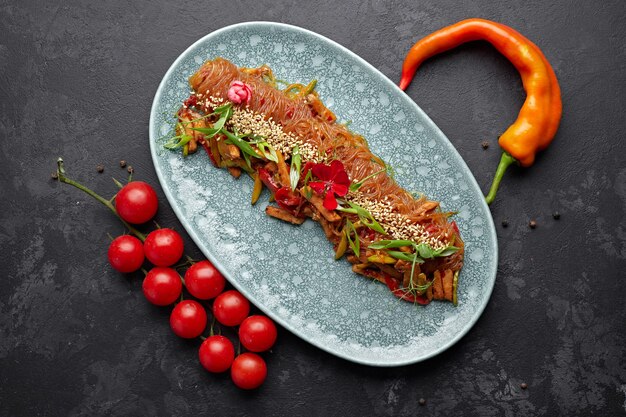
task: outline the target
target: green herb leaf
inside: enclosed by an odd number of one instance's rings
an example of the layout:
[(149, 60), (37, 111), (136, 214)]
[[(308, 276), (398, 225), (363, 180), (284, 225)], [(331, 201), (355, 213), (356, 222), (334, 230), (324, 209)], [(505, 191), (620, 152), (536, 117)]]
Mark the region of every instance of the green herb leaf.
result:
[(300, 178), (301, 166), (301, 156), (299, 152), (299, 148), (297, 145), (293, 148), (292, 153), (290, 171), (290, 181), (292, 192), (296, 189)]
[(344, 201), (350, 206), (349, 208), (343, 207), (336, 208), (340, 211), (357, 215), (362, 223), (369, 228), (379, 233), (384, 234), (386, 233), (385, 229), (376, 221), (369, 211), (358, 205), (354, 203), (349, 201)]
[(203, 134), (204, 134), (206, 139), (210, 139), (218, 133), (219, 133), (220, 129), (212, 128), (190, 128), (190, 130), (198, 131), (199, 132)]
[[(214, 115), (216, 113), (211, 113), (194, 119), (183, 121), (179, 121), (178, 120), (177, 125), (180, 125), (181, 128), (185, 125), (199, 121), (210, 117)], [(176, 118), (178, 118), (178, 113), (177, 113), (173, 116)]]
[(247, 172), (253, 172), (251, 165), (250, 157), (246, 154), (244, 153), (242, 154), (248, 168)]
[(431, 259), (435, 257), (435, 252), (433, 248), (428, 245), (424, 243), (421, 243), (417, 245), (414, 244), (415, 249), (419, 256), (426, 259)]
[(229, 118), (232, 113), (232, 103), (226, 103), (226, 104), (216, 107), (213, 114), (225, 115), (229, 116), (226, 118)]
[(180, 148), (187, 144), (193, 137), (190, 135), (179, 135), (181, 136), (176, 136), (172, 138), (162, 146), (167, 149), (172, 150)]
[(229, 104), (216, 108), (214, 114), (219, 114), (220, 118), (215, 122), (211, 128), (191, 128), (191, 130), (197, 131), (204, 134), (206, 139), (210, 139), (217, 134), (224, 128), (225, 124), (229, 118), (232, 114), (231, 109), (232, 106)]
[(376, 242), (369, 245), (369, 248), (374, 249), (380, 249), (397, 248), (405, 246), (413, 246), (416, 244), (412, 241), (406, 240), (381, 240)]
[(276, 151), (271, 145), (267, 144), (268, 152), (265, 153), (266, 158), (269, 160), (277, 163), (278, 161), (278, 157)]
[(380, 240), (369, 245), (369, 248), (378, 250), (396, 248), (407, 246), (412, 247), (420, 258), (425, 259), (431, 259), (435, 257), (443, 257), (448, 256), (458, 251), (460, 248), (451, 245), (447, 247), (436, 250), (427, 244), (425, 243), (416, 244), (415, 242), (407, 240)]
[(376, 221), (372, 219), (371, 221), (363, 218), (361, 218), (361, 222), (366, 226), (371, 229), (379, 233), (384, 234), (386, 233), (385, 229)]
[(454, 246), (450, 246), (436, 250), (432, 248), (432, 247), (425, 243), (421, 243), (417, 245), (414, 244), (416, 251), (422, 258), (431, 259), (437, 257), (443, 257), (448, 256), (458, 251), (460, 249)]
[(438, 252), (437, 256), (443, 257), (448, 256), (449, 256), (457, 252), (460, 248), (453, 246), (447, 246), (449, 247), (445, 248), (439, 252)]
[(248, 155), (255, 158), (260, 158), (259, 154), (254, 150), (250, 144), (241, 138), (237, 135), (230, 132), (225, 129), (221, 129), (221, 133), (227, 137), (226, 143), (232, 144), (236, 146), (241, 150), (244, 155)]
[(358, 211), (355, 209), (342, 207), (338, 207), (337, 210), (345, 213), (354, 214), (358, 214)]
[(278, 157), (274, 148), (267, 142), (263, 140), (257, 139), (249, 142), (252, 144), (256, 144), (257, 148), (266, 159), (274, 162), (278, 162)]
[[(310, 168), (307, 172), (303, 181), (304, 183), (304, 185), (308, 185), (308, 184), (312, 179), (312, 171)], [(309, 198), (310, 200), (310, 197)]]
[(376, 176), (386, 171), (386, 168), (371, 174), (359, 181), (351, 184), (349, 188), (351, 192), (355, 192), (362, 186), (364, 182), (371, 178)]
[[(409, 262), (413, 262), (415, 258), (415, 254), (402, 252), (400, 251), (392, 251), (390, 250), (386, 253), (390, 256), (397, 259)], [(372, 248), (371, 244), (368, 248)]]
[[(344, 229), (344, 233), (345, 233), (348, 240), (349, 245), (357, 257), (360, 257), (360, 240), (358, 235), (356, 229), (353, 224), (349, 219), (346, 219), (346, 225)], [(352, 233), (354, 233), (354, 238), (351, 237)]]

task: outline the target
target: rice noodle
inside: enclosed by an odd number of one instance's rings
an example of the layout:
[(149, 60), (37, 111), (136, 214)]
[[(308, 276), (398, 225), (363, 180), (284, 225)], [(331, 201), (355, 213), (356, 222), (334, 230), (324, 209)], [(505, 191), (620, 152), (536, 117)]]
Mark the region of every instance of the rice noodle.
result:
[[(225, 59), (218, 58), (204, 64), (190, 79), (190, 85), (198, 97), (225, 97), (232, 81), (239, 80), (249, 85), (253, 92), (248, 108), (281, 125), (284, 131), (293, 134), (303, 142), (310, 144), (323, 156), (342, 161), (350, 179), (355, 182), (386, 168), (384, 162), (372, 153), (363, 137), (351, 131), (345, 126), (335, 122), (335, 115), (325, 107), (315, 92), (292, 97), (270, 84), (273, 77), (270, 69), (265, 66), (254, 69), (241, 69)], [(432, 259), (421, 265), (421, 271), (430, 276), (437, 270), (450, 269), (455, 272), (460, 270), (463, 264), (464, 244), (453, 224), (448, 221), (449, 213), (442, 213), (437, 202), (430, 201), (424, 196), (416, 198), (397, 184), (385, 171), (365, 181), (358, 192), (366, 198), (377, 201), (387, 199), (396, 211), (407, 217), (410, 221), (423, 226), (437, 239), (460, 248), (457, 252), (449, 256)]]

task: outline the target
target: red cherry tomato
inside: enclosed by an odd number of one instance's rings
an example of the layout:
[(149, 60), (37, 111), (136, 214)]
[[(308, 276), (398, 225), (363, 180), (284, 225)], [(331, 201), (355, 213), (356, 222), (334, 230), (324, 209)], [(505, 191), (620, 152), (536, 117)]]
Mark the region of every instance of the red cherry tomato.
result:
[(137, 270), (142, 266), (144, 259), (144, 251), (142, 242), (134, 236), (127, 235), (123, 235), (114, 239), (111, 243), (108, 250), (108, 258), (109, 262), (114, 269), (120, 272), (125, 273), (133, 272)]
[(207, 314), (204, 308), (199, 302), (192, 300), (184, 300), (176, 305), (171, 314), (170, 319), (170, 325), (175, 334), (183, 338), (194, 338), (200, 336), (206, 327), (207, 321)]
[(250, 308), (250, 303), (242, 294), (235, 290), (230, 290), (221, 294), (214, 300), (213, 307), (213, 313), (218, 322), (227, 326), (234, 326), (238, 325), (248, 316)]
[(154, 267), (149, 271), (144, 280), (142, 286), (144, 295), (150, 303), (160, 306), (164, 306), (172, 304), (180, 297), (182, 290), (182, 282), (179, 275), (174, 269), (165, 267)]
[(275, 342), (277, 337), (277, 330), (275, 325), (272, 320), (265, 316), (259, 315), (253, 315), (246, 318), (241, 324), (238, 331), (240, 340), (243, 346), (248, 350), (254, 352), (262, 352), (271, 348)]
[(220, 294), (224, 289), (225, 285), (225, 280), (221, 273), (208, 261), (204, 260), (193, 265), (189, 268), (187, 270), (184, 278), (187, 289), (192, 296), (202, 300), (206, 300), (214, 298)]
[(115, 198), (115, 206), (120, 217), (129, 223), (136, 224), (144, 223), (153, 218), (157, 211), (158, 205), (157, 195), (153, 188), (147, 183), (139, 181), (133, 181), (124, 186), (118, 193)]
[(267, 373), (267, 367), (265, 361), (258, 355), (254, 353), (243, 353), (236, 357), (233, 362), (231, 368), (231, 378), (237, 387), (244, 389), (253, 389), (259, 387), (265, 380)]
[(179, 233), (171, 229), (163, 228), (151, 232), (146, 238), (144, 245), (144, 252), (149, 261), (156, 266), (170, 266), (176, 263), (181, 257), (183, 253), (183, 240)]
[(234, 359), (235, 351), (232, 342), (226, 337), (219, 335), (214, 335), (207, 338), (201, 345), (199, 351), (199, 358), (200, 362), (205, 369), (210, 372), (217, 373), (223, 372), (229, 369)]

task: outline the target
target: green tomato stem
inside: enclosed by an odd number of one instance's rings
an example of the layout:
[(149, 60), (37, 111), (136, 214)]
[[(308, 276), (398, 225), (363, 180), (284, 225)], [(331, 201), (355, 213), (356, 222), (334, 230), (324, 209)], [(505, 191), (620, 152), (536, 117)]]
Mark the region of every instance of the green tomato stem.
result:
[(499, 186), (504, 174), (509, 166), (517, 160), (506, 152), (503, 152), (502, 156), (496, 171), (490, 190), (487, 196), (485, 197), (487, 204), (491, 204), (495, 199)]
[(122, 222), (129, 231), (143, 242), (145, 241), (146, 237), (145, 235), (129, 224), (123, 219), (119, 215), (115, 207), (110, 200), (104, 198), (87, 187), (65, 176), (65, 170), (63, 158), (58, 158), (57, 163), (57, 173), (59, 181), (75, 187), (84, 192), (111, 210)]

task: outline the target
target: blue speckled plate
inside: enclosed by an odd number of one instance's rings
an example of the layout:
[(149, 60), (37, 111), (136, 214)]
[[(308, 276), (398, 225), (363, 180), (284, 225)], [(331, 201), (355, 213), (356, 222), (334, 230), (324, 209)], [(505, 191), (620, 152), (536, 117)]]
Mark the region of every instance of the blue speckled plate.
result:
[[(345, 48), (326, 38), (298, 27), (266, 22), (250, 22), (227, 27), (205, 36), (186, 50), (167, 72), (156, 93), (150, 117), (150, 145), (155, 168), (168, 200), (189, 234), (207, 257), (219, 268), (231, 283), (263, 311), (289, 330), (316, 346), (347, 360), (374, 366), (394, 366), (419, 362), (440, 353), (458, 341), (475, 323), (487, 304), (495, 281), (497, 262), (497, 241), (492, 219), (479, 187), (463, 160), (440, 130), (415, 103), (379, 71)], [(400, 301), (383, 285), (354, 274), (346, 260), (334, 261), (332, 248), (318, 225), (309, 220), (298, 228), (266, 216), (267, 194), (254, 206), (250, 205), (252, 182), (246, 175), (235, 181), (225, 170), (213, 168), (203, 151), (185, 159), (178, 153), (163, 150), (162, 143), (172, 130), (172, 116), (189, 93), (187, 79), (204, 61), (221, 56), (241, 66), (253, 67), (269, 64), (279, 79), (305, 83), (317, 78), (318, 91), (325, 102), (342, 120), (352, 120), (351, 128), (367, 137), (372, 150), (395, 168), (397, 181), (407, 190), (423, 192), (431, 198), (441, 201), (443, 209), (458, 211), (457, 221), (466, 245), (466, 262), (459, 279), (459, 306), (437, 301), (424, 308)]]

